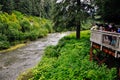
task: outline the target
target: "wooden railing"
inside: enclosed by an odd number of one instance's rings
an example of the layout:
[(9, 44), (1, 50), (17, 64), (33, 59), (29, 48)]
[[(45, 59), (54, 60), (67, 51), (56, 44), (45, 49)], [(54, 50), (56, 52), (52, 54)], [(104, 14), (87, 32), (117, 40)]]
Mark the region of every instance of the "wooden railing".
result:
[[(113, 32), (103, 31), (95, 30), (91, 30), (91, 34), (90, 41), (98, 44), (101, 45), (101, 49), (102, 47), (103, 46), (109, 48), (116, 51), (116, 52), (120, 52), (120, 33)], [(120, 54), (117, 55), (120, 57)]]

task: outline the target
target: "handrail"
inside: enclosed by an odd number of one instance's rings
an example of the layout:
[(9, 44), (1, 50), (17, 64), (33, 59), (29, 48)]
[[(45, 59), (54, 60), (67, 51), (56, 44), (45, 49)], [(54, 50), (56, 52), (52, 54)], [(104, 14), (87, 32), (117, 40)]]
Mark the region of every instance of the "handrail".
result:
[(91, 35), (90, 40), (93, 42), (100, 44), (102, 46), (104, 46), (110, 48), (114, 50), (120, 51), (120, 33), (113, 32), (105, 31), (95, 30), (91, 30)]

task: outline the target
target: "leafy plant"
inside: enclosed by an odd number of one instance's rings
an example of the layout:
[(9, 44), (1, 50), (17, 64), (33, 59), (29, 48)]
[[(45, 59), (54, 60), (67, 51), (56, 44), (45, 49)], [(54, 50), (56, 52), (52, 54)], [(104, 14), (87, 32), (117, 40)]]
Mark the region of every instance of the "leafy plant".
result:
[(10, 47), (10, 43), (7, 41), (0, 41), (0, 50), (9, 48)]
[(50, 57), (58, 57), (59, 55), (57, 51), (55, 46), (48, 46), (45, 50), (45, 56)]
[(25, 19), (21, 21), (20, 24), (22, 28), (22, 32), (30, 31), (31, 30), (30, 26), (31, 26), (28, 20), (26, 19)]

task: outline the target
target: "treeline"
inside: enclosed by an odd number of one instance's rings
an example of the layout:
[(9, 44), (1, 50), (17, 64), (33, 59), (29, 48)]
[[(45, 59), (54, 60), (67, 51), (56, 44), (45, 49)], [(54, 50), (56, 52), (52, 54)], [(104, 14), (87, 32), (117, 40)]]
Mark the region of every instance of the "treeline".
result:
[[(2, 12), (6, 12), (10, 14), (13, 10), (18, 11), (24, 14), (35, 16), (37, 16), (43, 18), (51, 19), (53, 21), (54, 25), (54, 30), (60, 32), (60, 31), (75, 30), (76, 28), (76, 21), (75, 19), (76, 15), (74, 10), (78, 7), (73, 6), (75, 7), (73, 7), (69, 6), (75, 3), (74, 2), (73, 0), (71, 4), (71, 0), (69, 5), (67, 2), (64, 2), (64, 6), (63, 4), (56, 3), (58, 2), (55, 0), (0, 0), (0, 11)], [(88, 16), (89, 16), (88, 14), (84, 12), (85, 13), (82, 13), (86, 15), (81, 15), (81, 19), (83, 19), (83, 17), (84, 17), (86, 21)], [(91, 28), (87, 26), (83, 26), (82, 25), (81, 30), (87, 29)], [(70, 9), (70, 11), (65, 11), (67, 8), (68, 6)], [(89, 23), (91, 22), (85, 21)], [(84, 25), (84, 23), (81, 24)], [(84, 4), (83, 2), (82, 4)], [(83, 22), (82, 20), (81, 22)]]
[(103, 20), (105, 22), (112, 22), (118, 24), (120, 24), (120, 0), (103, 0), (105, 1), (101, 0), (93, 0), (95, 5), (97, 5), (98, 8), (96, 13), (98, 13), (96, 14), (101, 16), (101, 20)]
[(25, 14), (37, 16), (48, 18), (50, 18), (52, 14), (53, 6), (55, 4), (55, 0), (0, 0), (0, 7), (1, 11), (5, 12), (10, 13), (14, 10), (20, 11), (21, 12)]
[(28, 40), (36, 40), (38, 38), (42, 37), (46, 35), (50, 32), (52, 32), (52, 24), (53, 26), (52, 22), (43, 18), (41, 18), (30, 16), (25, 15), (17, 11), (14, 11), (10, 14), (7, 13), (3, 12), (5, 13), (0, 13), (0, 50), (3, 49), (9, 48), (9, 47), (18, 43), (25, 42)]

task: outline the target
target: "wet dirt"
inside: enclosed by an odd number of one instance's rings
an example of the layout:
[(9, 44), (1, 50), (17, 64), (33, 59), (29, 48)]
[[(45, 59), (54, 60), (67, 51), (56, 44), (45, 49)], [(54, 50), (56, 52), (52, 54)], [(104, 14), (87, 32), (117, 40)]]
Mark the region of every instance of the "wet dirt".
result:
[(24, 72), (26, 70), (35, 66), (40, 60), (41, 59), (44, 52), (45, 47), (49, 46), (50, 45), (56, 45), (58, 43), (59, 39), (60, 39), (64, 36), (70, 33), (71, 32), (66, 32), (64, 33), (56, 33), (50, 34), (46, 37), (39, 39), (35, 41), (33, 41), (29, 43), (25, 46), (23, 47), (10, 52), (4, 53), (0, 53), (0, 80), (16, 80), (16, 79), (20, 73)]

